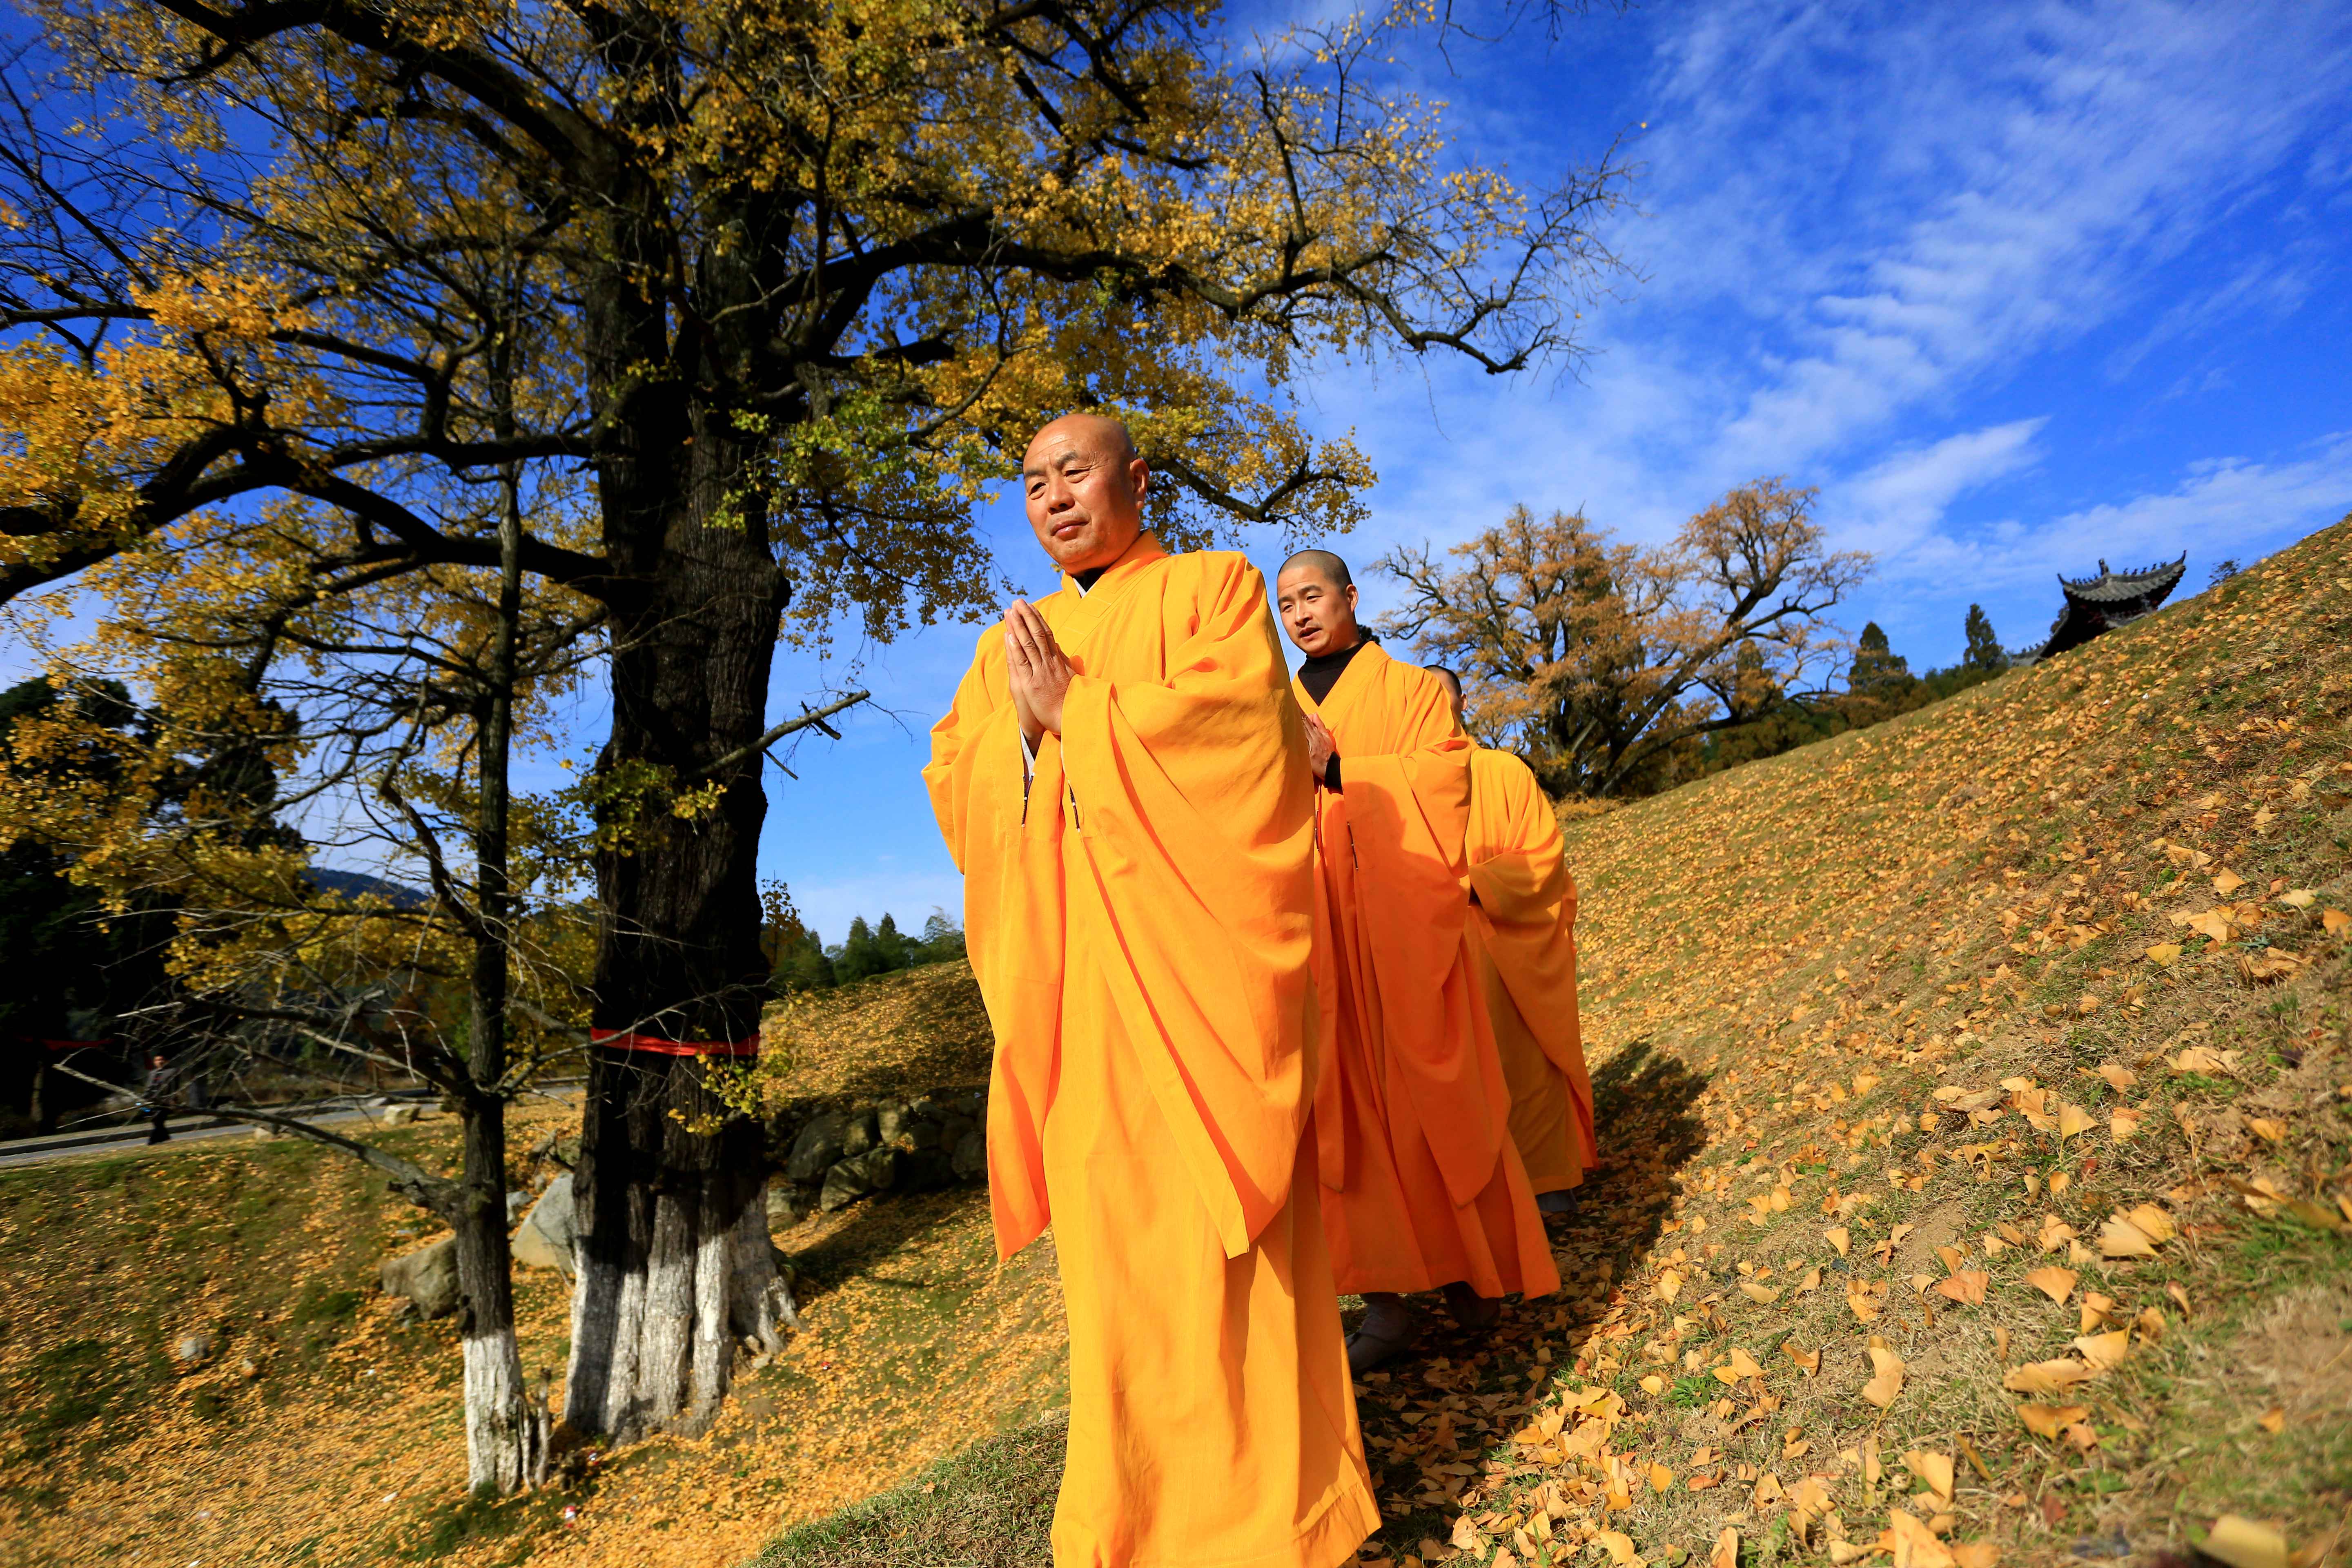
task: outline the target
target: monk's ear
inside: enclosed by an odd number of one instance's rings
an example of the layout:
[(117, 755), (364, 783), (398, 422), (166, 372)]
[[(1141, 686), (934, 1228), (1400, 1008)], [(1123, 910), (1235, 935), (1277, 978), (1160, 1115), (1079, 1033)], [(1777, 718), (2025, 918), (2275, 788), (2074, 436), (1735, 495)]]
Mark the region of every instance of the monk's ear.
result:
[(1358, 588), (1351, 581), (1343, 589), (1344, 598), (1351, 616), (1355, 614), (1358, 603)]
[(1132, 492), (1136, 500), (1140, 503), (1149, 493), (1150, 476), (1147, 460), (1139, 455), (1128, 461), (1127, 468)]

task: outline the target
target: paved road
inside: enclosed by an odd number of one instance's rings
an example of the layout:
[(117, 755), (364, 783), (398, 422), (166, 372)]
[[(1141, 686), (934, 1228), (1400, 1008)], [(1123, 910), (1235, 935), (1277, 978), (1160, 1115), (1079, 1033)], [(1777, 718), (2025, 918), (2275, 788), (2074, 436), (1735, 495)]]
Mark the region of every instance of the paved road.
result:
[[(87, 1156), (147, 1152), (161, 1154), (223, 1137), (253, 1137), (255, 1124), (195, 1115), (170, 1120), (171, 1139), (161, 1144), (148, 1145), (148, 1124), (93, 1129), (46, 1137), (0, 1142), (0, 1169)], [(382, 1121), (389, 1107), (353, 1103), (343, 1100), (282, 1110), (317, 1126)], [(433, 1091), (412, 1091), (386, 1097), (394, 1105), (432, 1103)], [(556, 1084), (541, 1092), (568, 1100), (578, 1094), (577, 1084)]]

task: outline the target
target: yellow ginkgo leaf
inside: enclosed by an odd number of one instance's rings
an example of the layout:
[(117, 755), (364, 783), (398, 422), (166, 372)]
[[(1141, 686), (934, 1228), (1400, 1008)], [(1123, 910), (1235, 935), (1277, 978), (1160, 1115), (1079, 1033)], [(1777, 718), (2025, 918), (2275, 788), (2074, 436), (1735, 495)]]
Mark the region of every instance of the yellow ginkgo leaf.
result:
[(2116, 1107), (2109, 1112), (2109, 1124), (2112, 1137), (2118, 1142), (2126, 1141), (2137, 1134), (2141, 1125), (2142, 1114), (2137, 1110), (2124, 1107)]
[(1824, 1232), (1824, 1237), (1842, 1258), (1848, 1256), (1851, 1239), (1849, 1230), (1843, 1226), (1833, 1226)]
[(1874, 1346), (1868, 1351), (1876, 1374), (1866, 1383), (1862, 1392), (1865, 1400), (1882, 1409), (1888, 1407), (1900, 1394), (1904, 1384), (1906, 1363), (1890, 1349)]
[(2104, 1333), (2078, 1337), (2074, 1342), (2074, 1348), (2083, 1354), (2086, 1363), (2095, 1372), (2105, 1372), (2121, 1363), (2128, 1352), (2131, 1336), (2127, 1330), (2117, 1330)]
[(2079, 1277), (2075, 1272), (2053, 1266), (2044, 1266), (2022, 1276), (2021, 1282), (2042, 1291), (2056, 1303), (2063, 1305), (2077, 1282)]
[(2110, 1062), (2103, 1065), (2097, 1069), (2098, 1075), (2118, 1092), (2129, 1089), (2136, 1085), (2138, 1077), (2134, 1071), (2116, 1063)]
[(2148, 962), (2159, 967), (2168, 967), (2179, 959), (2183, 951), (2180, 944), (2173, 942), (2158, 942), (2144, 948), (2144, 955)]
[(1934, 1287), (1937, 1292), (1963, 1304), (1978, 1305), (1982, 1303), (1991, 1277), (1985, 1271), (1958, 1271), (1940, 1281)]
[(2080, 1105), (2068, 1101), (2062, 1105), (2058, 1119), (2058, 1131), (2063, 1138), (2076, 1136), (2090, 1130), (2095, 1123), (2091, 1114)]
[(1902, 1455), (1902, 1463), (1930, 1488), (1939, 1507), (1948, 1508), (1952, 1501), (1955, 1470), (1954, 1460), (1950, 1456), (1924, 1450), (1912, 1450)]
[(2054, 1439), (2067, 1426), (2084, 1418), (2088, 1414), (2087, 1408), (2077, 1405), (2054, 1405), (2029, 1403), (2015, 1407), (2019, 1417), (2032, 1431), (2042, 1437)]

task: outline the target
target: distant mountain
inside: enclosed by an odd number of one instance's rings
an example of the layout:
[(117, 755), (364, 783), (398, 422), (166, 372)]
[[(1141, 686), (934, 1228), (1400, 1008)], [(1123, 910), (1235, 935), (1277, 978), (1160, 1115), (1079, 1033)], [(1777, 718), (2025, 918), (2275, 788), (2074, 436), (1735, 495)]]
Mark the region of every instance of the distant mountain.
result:
[(420, 910), (429, 903), (429, 895), (419, 889), (363, 873), (312, 866), (307, 873), (312, 883), (320, 889), (354, 898), (364, 895), (374, 895), (383, 899), (397, 910)]

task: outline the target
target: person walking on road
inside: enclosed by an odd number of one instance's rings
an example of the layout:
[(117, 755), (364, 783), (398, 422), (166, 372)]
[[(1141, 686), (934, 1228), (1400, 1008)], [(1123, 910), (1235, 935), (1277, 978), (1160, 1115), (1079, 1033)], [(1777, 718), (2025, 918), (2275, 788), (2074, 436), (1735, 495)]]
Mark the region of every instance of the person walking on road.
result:
[(166, 1124), (169, 1099), (176, 1074), (175, 1069), (166, 1055), (159, 1051), (151, 1055), (144, 1080), (144, 1100), (141, 1110), (152, 1121), (147, 1142), (152, 1145), (168, 1141), (170, 1136)]

